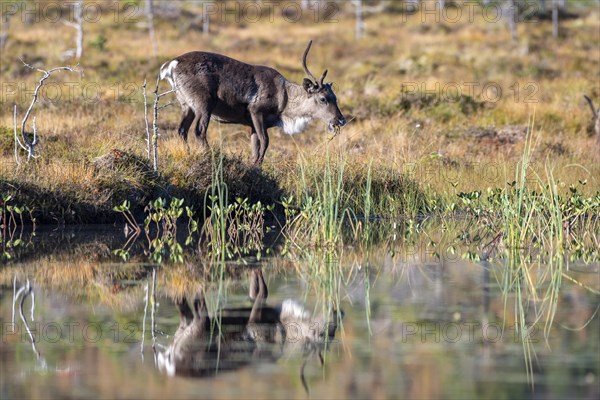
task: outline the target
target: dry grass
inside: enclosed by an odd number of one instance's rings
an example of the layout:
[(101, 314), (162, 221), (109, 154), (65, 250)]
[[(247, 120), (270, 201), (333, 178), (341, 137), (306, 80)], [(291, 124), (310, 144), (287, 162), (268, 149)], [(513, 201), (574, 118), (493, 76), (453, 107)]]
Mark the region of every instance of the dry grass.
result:
[[(203, 35), (185, 15), (172, 19), (156, 19), (160, 54), (154, 60), (141, 12), (137, 22), (116, 24), (111, 16), (86, 25), (85, 55), (81, 63), (82, 77), (59, 73), (49, 79), (49, 89), (60, 87), (61, 100), (41, 103), (35, 107), (42, 157), (29, 166), (16, 168), (12, 156), (12, 104), (17, 102), (21, 116), (40, 76), (24, 68), (16, 57), (47, 68), (68, 63), (60, 55), (74, 43), (73, 30), (59, 23), (42, 22), (28, 25), (13, 17), (0, 71), (3, 89), (0, 105), (0, 186), (3, 191), (17, 187), (68, 198), (54, 214), (64, 214), (70, 208), (83, 214), (68, 221), (86, 221), (132, 195), (140, 202), (159, 194), (185, 193), (202, 198), (202, 187), (189, 191), (194, 179), (207, 172), (206, 158), (191, 139), (191, 152), (174, 136), (179, 117), (178, 106), (161, 111), (161, 177), (150, 178), (131, 166), (102, 172), (93, 167), (93, 160), (116, 149), (145, 157), (143, 106), (140, 86), (146, 77), (150, 89), (161, 63), (184, 52), (199, 49), (222, 53), (248, 62), (273, 66), (296, 83), (304, 77), (299, 59), (309, 38), (316, 41), (308, 61), (314, 72), (329, 68), (342, 110), (351, 122), (336, 139), (328, 143), (323, 124), (316, 121), (306, 134), (290, 137), (273, 128), (263, 172), (254, 171), (242, 161), (249, 158), (249, 133), (240, 127), (211, 123), (208, 140), (214, 148), (222, 147), (232, 163), (231, 182), (235, 185), (235, 173), (285, 192), (297, 192), (297, 160), (317, 166), (327, 151), (345, 156), (350, 176), (356, 177), (374, 160), (374, 179), (392, 169), (415, 179), (428, 194), (451, 199), (456, 192), (502, 186), (514, 176), (514, 167), (522, 155), (523, 137), (504, 140), (501, 134), (477, 136), (472, 132), (492, 127), (499, 132), (509, 126), (526, 127), (528, 119), (534, 113), (537, 144), (533, 154), (534, 169), (550, 161), (555, 167), (554, 177), (566, 187), (579, 180), (588, 180), (590, 193), (598, 189), (600, 173), (598, 142), (591, 135), (591, 115), (581, 95), (587, 94), (600, 102), (600, 50), (595, 44), (600, 41), (600, 13), (596, 3), (574, 9), (581, 17), (561, 22), (562, 37), (553, 40), (548, 21), (519, 24), (519, 43), (511, 44), (509, 32), (501, 22), (422, 23), (419, 15), (405, 17), (395, 12), (368, 16), (366, 37), (357, 42), (353, 40), (354, 18), (346, 10), (338, 15), (339, 23), (315, 23), (309, 18), (289, 24), (276, 11), (274, 21), (238, 24), (213, 20), (210, 35)], [(404, 90), (412, 84), (432, 90), (437, 83), (442, 88), (457, 84), (461, 89), (461, 102), (450, 102), (444, 95), (427, 104), (419, 90), (411, 101)], [(503, 95), (498, 101), (485, 103), (480, 89), (486, 85), (500, 85)], [(238, 194), (247, 196), (256, 183), (241, 179)], [(17, 97), (8, 92), (7, 85), (18, 84)], [(68, 99), (68, 82), (74, 82), (74, 97)], [(200, 10), (187, 3), (182, 7), (197, 14)], [(477, 82), (472, 94), (464, 82)], [(107, 40), (103, 48), (96, 44), (100, 36)], [(53, 203), (40, 212), (52, 212)]]

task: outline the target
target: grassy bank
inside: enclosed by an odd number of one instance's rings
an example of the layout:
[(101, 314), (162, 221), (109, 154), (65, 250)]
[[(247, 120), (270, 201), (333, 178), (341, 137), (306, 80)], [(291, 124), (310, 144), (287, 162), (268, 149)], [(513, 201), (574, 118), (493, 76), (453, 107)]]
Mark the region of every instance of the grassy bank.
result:
[[(290, 137), (273, 128), (269, 150), (262, 170), (249, 166), (249, 135), (242, 127), (211, 123), (208, 135), (212, 148), (223, 154), (223, 177), (231, 200), (239, 197), (283, 207), (284, 199), (298, 209), (311, 200), (335, 201), (339, 211), (348, 210), (359, 216), (412, 217), (461, 205), (458, 194), (507, 188), (514, 178), (523, 154), (529, 116), (536, 115), (528, 172), (532, 184), (550, 167), (558, 194), (566, 195), (575, 184), (584, 196), (593, 196), (600, 186), (599, 148), (583, 93), (600, 100), (598, 63), (599, 19), (598, 3), (582, 3), (572, 10), (578, 17), (561, 21), (561, 36), (552, 38), (550, 21), (542, 20), (518, 25), (518, 40), (512, 43), (504, 22), (491, 23), (480, 18), (441, 23), (393, 11), (367, 15), (366, 37), (355, 41), (352, 7), (341, 6), (336, 23), (316, 23), (308, 16), (293, 24), (276, 12), (272, 21), (239, 24), (215, 19), (207, 36), (192, 22), (200, 10), (187, 2), (177, 8), (179, 14), (156, 13), (159, 53), (153, 57), (142, 12), (130, 24), (107, 17), (86, 25), (85, 55), (79, 62), (83, 74), (55, 73), (34, 109), (39, 140), (39, 158), (17, 167), (13, 154), (12, 105), (17, 104), (21, 119), (40, 74), (22, 66), (19, 56), (34, 66), (47, 68), (78, 62), (62, 59), (62, 52), (70, 47), (74, 36), (71, 28), (45, 20), (32, 24), (14, 17), (0, 66), (3, 88), (0, 104), (0, 192), (11, 195), (13, 204), (30, 208), (38, 223), (78, 223), (122, 221), (113, 208), (128, 199), (138, 215), (153, 198), (179, 197), (199, 211), (211, 186), (215, 158), (199, 151), (192, 136), (189, 151), (175, 133), (180, 113), (177, 106), (160, 110), (159, 171), (154, 173), (147, 159), (141, 86), (145, 77), (152, 83), (161, 63), (182, 53), (199, 49), (218, 52), (249, 62), (273, 66), (291, 80), (300, 82), (303, 76), (300, 60), (306, 42), (315, 40), (309, 63), (316, 72), (328, 67), (342, 110), (351, 123), (331, 142), (322, 123), (316, 121), (306, 133)], [(501, 94), (492, 98), (483, 88), (500, 88)]]

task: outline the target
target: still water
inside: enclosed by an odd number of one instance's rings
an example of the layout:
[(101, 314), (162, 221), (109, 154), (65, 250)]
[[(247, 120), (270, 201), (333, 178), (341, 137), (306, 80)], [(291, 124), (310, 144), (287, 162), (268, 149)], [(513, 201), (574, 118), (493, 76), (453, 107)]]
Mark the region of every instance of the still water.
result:
[[(235, 258), (215, 266), (191, 249), (182, 263), (156, 265), (145, 258), (142, 239), (125, 263), (112, 253), (124, 245), (123, 232), (110, 227), (93, 227), (75, 231), (41, 231), (0, 267), (0, 318), (2, 325), (0, 348), (0, 398), (30, 398), (474, 398), (600, 398), (599, 296), (593, 293), (600, 288), (598, 266), (572, 266), (564, 273), (578, 283), (563, 278), (553, 323), (545, 336), (546, 318), (529, 322), (526, 345), (516, 329), (514, 293), (503, 296), (501, 288), (502, 263), (464, 261), (460, 256), (434, 258), (423, 252), (391, 251), (389, 243), (367, 248), (347, 246), (333, 255), (309, 252), (282, 255), (276, 244), (268, 254)], [(229, 337), (221, 342), (210, 322), (193, 325), (203, 312), (212, 315)], [(544, 304), (532, 298), (526, 305), (530, 315)], [(263, 312), (254, 324), (247, 324), (254, 309)], [(263, 280), (266, 300), (256, 301)], [(203, 338), (192, 328), (206, 327)], [(527, 353), (531, 360), (531, 377), (526, 366)], [(269, 312), (277, 315), (268, 321)]]

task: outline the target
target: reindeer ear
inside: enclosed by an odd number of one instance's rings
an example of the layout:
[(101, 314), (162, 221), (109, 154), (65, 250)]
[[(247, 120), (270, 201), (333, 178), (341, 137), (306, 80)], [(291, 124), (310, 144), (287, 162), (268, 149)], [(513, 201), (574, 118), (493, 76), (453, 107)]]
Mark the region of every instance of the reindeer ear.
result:
[(309, 93), (314, 93), (316, 86), (310, 79), (306, 78), (304, 78), (303, 83), (303, 88)]

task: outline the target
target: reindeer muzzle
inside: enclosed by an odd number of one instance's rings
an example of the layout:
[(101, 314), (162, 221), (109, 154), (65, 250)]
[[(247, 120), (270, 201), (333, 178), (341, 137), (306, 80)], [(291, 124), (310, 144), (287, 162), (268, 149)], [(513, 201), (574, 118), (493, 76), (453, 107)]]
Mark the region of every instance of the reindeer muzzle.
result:
[(328, 126), (328, 130), (336, 135), (339, 133), (341, 127), (342, 127), (347, 123), (346, 118), (342, 116), (342, 117), (333, 120), (329, 122)]

